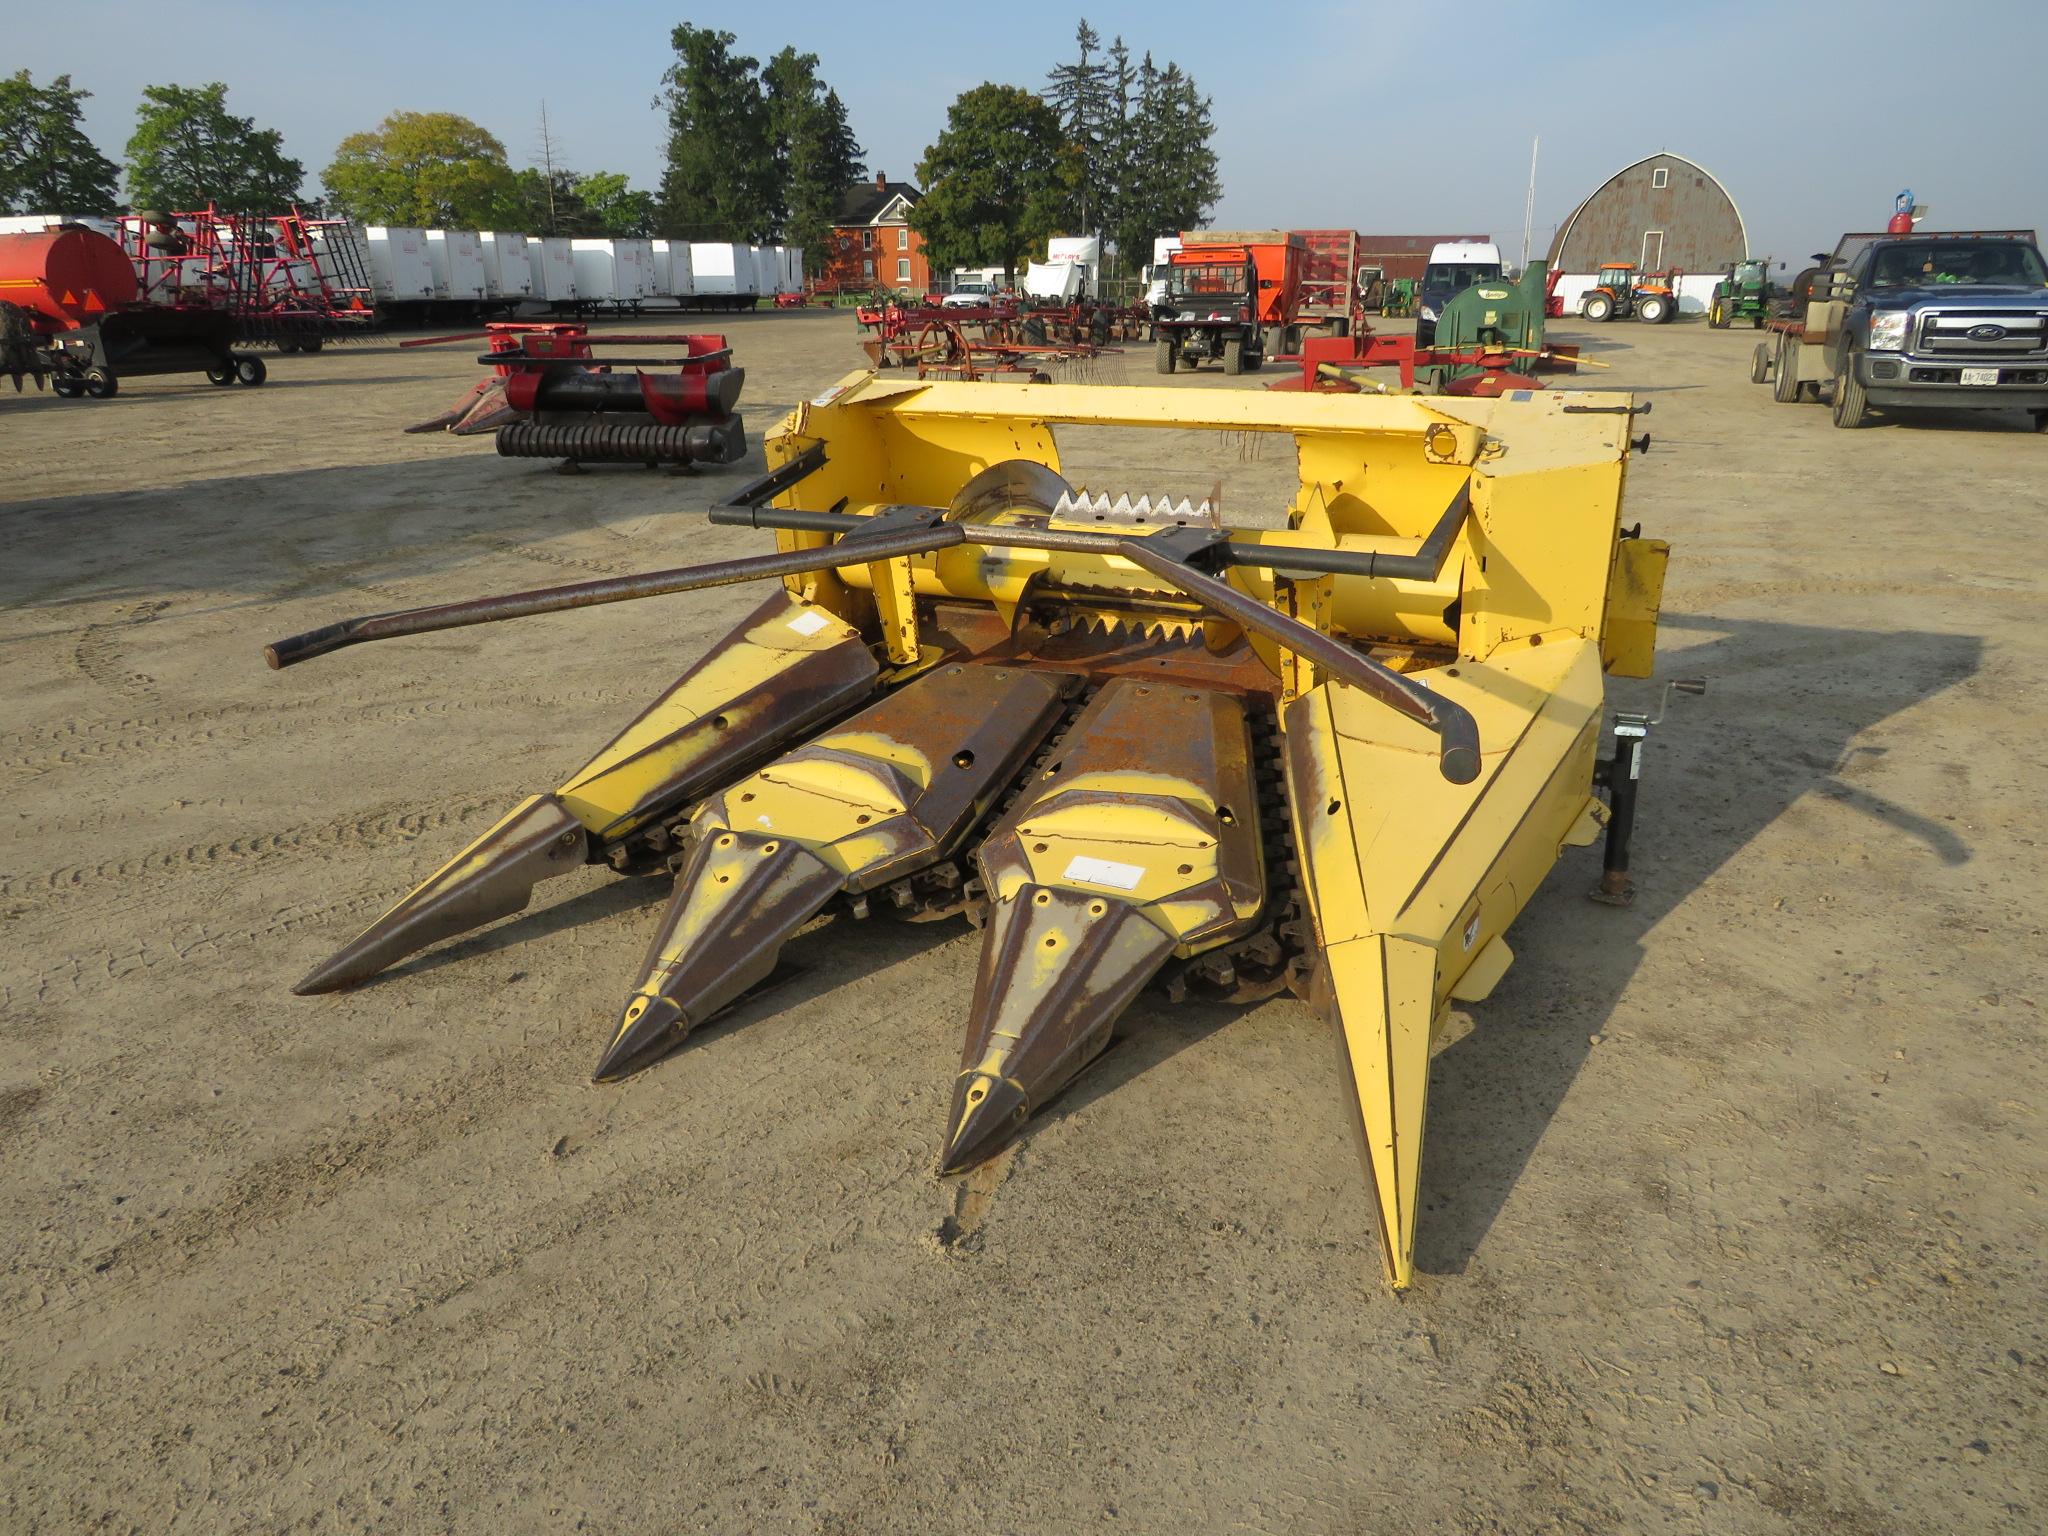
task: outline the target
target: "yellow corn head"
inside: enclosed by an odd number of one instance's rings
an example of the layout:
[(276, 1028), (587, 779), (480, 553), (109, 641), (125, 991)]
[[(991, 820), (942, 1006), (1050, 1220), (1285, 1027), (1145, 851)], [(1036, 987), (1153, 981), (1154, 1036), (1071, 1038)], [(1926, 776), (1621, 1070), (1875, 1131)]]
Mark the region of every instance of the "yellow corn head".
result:
[[(782, 587), (558, 789), (527, 800), (299, 984), (303, 993), (355, 984), (424, 946), (524, 908), (538, 880), (598, 860), (630, 873), (672, 868), (676, 887), (595, 1073), (601, 1081), (641, 1070), (772, 973), (785, 940), (826, 909), (928, 920), (964, 913), (984, 928), (983, 952), (940, 1163), (947, 1173), (985, 1159), (1106, 1047), (1121, 1012), (1145, 986), (1246, 1000), (1294, 989), (1337, 1027), (1392, 1284), (1410, 1283), (1430, 1045), (1452, 999), (1484, 998), (1511, 960), (1503, 934), (1566, 844), (1591, 842), (1606, 813), (1595, 792), (1604, 674), (1648, 675), (1666, 546), (1622, 534), (1619, 513), (1633, 411), (1628, 395), (1541, 392), (1493, 399), (1294, 395), (1235, 390), (885, 383), (863, 373), (796, 409), (767, 441), (770, 473), (712, 512), (713, 520), (774, 529), (774, 554), (343, 623), (271, 647), (273, 666), (363, 640), (763, 577)], [(1273, 528), (1228, 530), (1191, 500), (1093, 496), (1062, 479), (1055, 429), (1068, 425), (1281, 434), (1297, 448), (1300, 484)]]

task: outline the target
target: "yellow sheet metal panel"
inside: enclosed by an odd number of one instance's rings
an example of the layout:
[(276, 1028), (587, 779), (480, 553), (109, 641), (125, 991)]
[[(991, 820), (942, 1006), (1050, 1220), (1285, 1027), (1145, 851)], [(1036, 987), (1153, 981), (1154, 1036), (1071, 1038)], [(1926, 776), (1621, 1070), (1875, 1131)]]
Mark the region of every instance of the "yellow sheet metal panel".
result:
[(1654, 671), (1656, 634), (1670, 547), (1666, 541), (1636, 538), (1618, 540), (1609, 584), (1607, 617), (1603, 643), (1603, 658), (1610, 674), (1647, 679)]
[(706, 771), (744, 751), (750, 740), (764, 746), (860, 699), (874, 687), (879, 671), (862, 635), (829, 610), (774, 598), (695, 666), (558, 789), (561, 801), (595, 834), (615, 838), (689, 793)]
[(1402, 1290), (1412, 1284), (1414, 1240), (1431, 1049), (1437, 1009), (1432, 993), (1433, 952), (1430, 947), (1397, 937), (1374, 936), (1346, 942), (1326, 951), (1324, 985), (1336, 1015), (1340, 1055), (1356, 1115), (1366, 1177), (1372, 1190), (1386, 1276), (1391, 1286)]
[(1287, 708), (1286, 767), (1301, 875), (1325, 966), (1323, 994), (1334, 1011), (1356, 1092), (1392, 1284), (1406, 1285), (1411, 1274), (1413, 1230), (1429, 1041), (1448, 998), (1471, 974), (1474, 993), (1491, 990), (1512, 957), (1500, 938), (1541, 881), (1588, 807), (1602, 701), (1602, 676), (1593, 642), (1567, 638), (1510, 651), (1489, 664), (1462, 663), (1420, 674), (1475, 715), (1483, 748), (1482, 774), (1469, 785), (1451, 785), (1434, 769), (1433, 738), (1419, 726), (1351, 690), (1326, 685)]

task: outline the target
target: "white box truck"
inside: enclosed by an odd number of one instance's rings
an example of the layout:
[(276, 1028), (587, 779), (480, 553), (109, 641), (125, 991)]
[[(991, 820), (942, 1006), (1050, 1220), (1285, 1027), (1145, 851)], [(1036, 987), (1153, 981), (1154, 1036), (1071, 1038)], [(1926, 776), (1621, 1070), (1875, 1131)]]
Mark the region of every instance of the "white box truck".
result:
[(636, 307), (658, 291), (655, 281), (655, 262), (651, 240), (639, 238), (624, 238), (612, 240), (614, 264), (622, 301)]
[(657, 239), (651, 242), (655, 252), (658, 273), (665, 262), (667, 286), (660, 291), (686, 308), (695, 292), (691, 259), (691, 246), (686, 242)]
[(690, 248), (694, 286), (700, 308), (737, 309), (751, 307), (758, 292), (751, 249), (746, 244), (694, 243)]
[(435, 298), (434, 275), (429, 257), (426, 230), (412, 227), (370, 225), (365, 230), (373, 291), (377, 300), (388, 303), (421, 303)]
[(611, 240), (602, 238), (576, 238), (571, 241), (578, 301), (587, 304), (617, 304), (620, 300), (618, 277)]
[(437, 297), (458, 303), (475, 303), (484, 300), (487, 288), (480, 236), (474, 231), (430, 229), (426, 231), (428, 255)]
[(541, 236), (528, 239), (527, 253), (532, 282), (531, 297), (556, 307), (572, 306), (578, 298), (572, 243), (569, 237)]
[(530, 237), (521, 233), (483, 232), (480, 236), (484, 267), (486, 294), (489, 298), (517, 303), (533, 296), (533, 277), (529, 257)]

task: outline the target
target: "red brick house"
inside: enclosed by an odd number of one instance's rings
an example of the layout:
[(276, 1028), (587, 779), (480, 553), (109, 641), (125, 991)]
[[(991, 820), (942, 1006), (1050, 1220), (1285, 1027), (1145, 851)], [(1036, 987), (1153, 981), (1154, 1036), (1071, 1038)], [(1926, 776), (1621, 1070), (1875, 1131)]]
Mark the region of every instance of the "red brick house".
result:
[(814, 292), (859, 292), (878, 287), (914, 294), (928, 293), (935, 286), (921, 235), (909, 227), (908, 215), (923, 195), (913, 184), (889, 181), (884, 173), (850, 188), (840, 206), (823, 268), (812, 284)]

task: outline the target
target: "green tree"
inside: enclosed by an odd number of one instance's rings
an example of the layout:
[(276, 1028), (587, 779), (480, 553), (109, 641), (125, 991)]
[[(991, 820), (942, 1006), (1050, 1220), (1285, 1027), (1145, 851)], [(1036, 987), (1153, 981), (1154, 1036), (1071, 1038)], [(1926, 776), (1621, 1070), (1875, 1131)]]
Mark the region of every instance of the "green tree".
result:
[(842, 100), (818, 77), (818, 57), (787, 46), (772, 58), (763, 73), (770, 132), (778, 176), (780, 228), (786, 241), (802, 247), (811, 272), (822, 270), (839, 204), (851, 184), (865, 177), (864, 153), (853, 135)]
[(573, 232), (617, 238), (646, 238), (654, 233), (656, 214), (655, 198), (649, 192), (631, 189), (627, 177), (619, 173), (596, 172), (573, 178), (572, 194), (578, 206), (578, 222), (588, 227)]
[(671, 39), (676, 58), (663, 77), (669, 133), (660, 197), (663, 226), (680, 238), (759, 242), (770, 238), (779, 221), (777, 173), (767, 105), (756, 59), (732, 53), (734, 34), (682, 24), (674, 28)]
[(82, 104), (92, 93), (72, 87), (69, 74), (57, 75), (46, 87), (35, 87), (28, 69), (0, 80), (0, 212), (81, 214), (113, 212), (118, 202), (118, 167), (100, 153), (81, 127)]
[(1079, 176), (1079, 157), (1067, 144), (1057, 112), (1037, 95), (1017, 87), (986, 83), (961, 94), (948, 109), (947, 126), (916, 168), (926, 195), (911, 213), (911, 223), (927, 241), (934, 266), (999, 265), (1012, 275), (1023, 256), (1059, 229), (1061, 211)]
[(1056, 66), (1048, 73), (1048, 85), (1042, 94), (1058, 115), (1067, 142), (1079, 159), (1078, 175), (1065, 212), (1074, 229), (1083, 234), (1100, 234), (1103, 223), (1104, 204), (1111, 189), (1110, 130), (1113, 85), (1110, 65), (1096, 55), (1101, 39), (1084, 18), (1079, 21), (1076, 36), (1078, 60)]
[(1133, 264), (1148, 260), (1153, 239), (1202, 225), (1221, 194), (1217, 157), (1209, 144), (1214, 132), (1209, 99), (1201, 95), (1193, 80), (1170, 61), (1163, 70), (1156, 68), (1148, 52), (1137, 70), (1137, 96), (1128, 134), (1130, 150), (1113, 229), (1118, 246)]
[(511, 185), (499, 202), (499, 211), (489, 227), (545, 235), (569, 236), (586, 234), (587, 216), (577, 189), (578, 177), (571, 171), (557, 167), (551, 174), (541, 167), (529, 167), (512, 173)]
[(349, 135), (338, 145), (335, 159), (322, 174), (328, 197), (337, 209), (364, 223), (435, 227), (500, 228), (524, 210), (502, 143), (477, 123), (456, 114), (398, 111), (387, 116), (376, 130)]
[(281, 134), (227, 111), (225, 83), (215, 82), (196, 89), (174, 85), (144, 87), (136, 130), (126, 145), (128, 190), (136, 207), (170, 211), (200, 208), (212, 203), (233, 211), (277, 212), (297, 199), (304, 174), (302, 163), (283, 154)]

